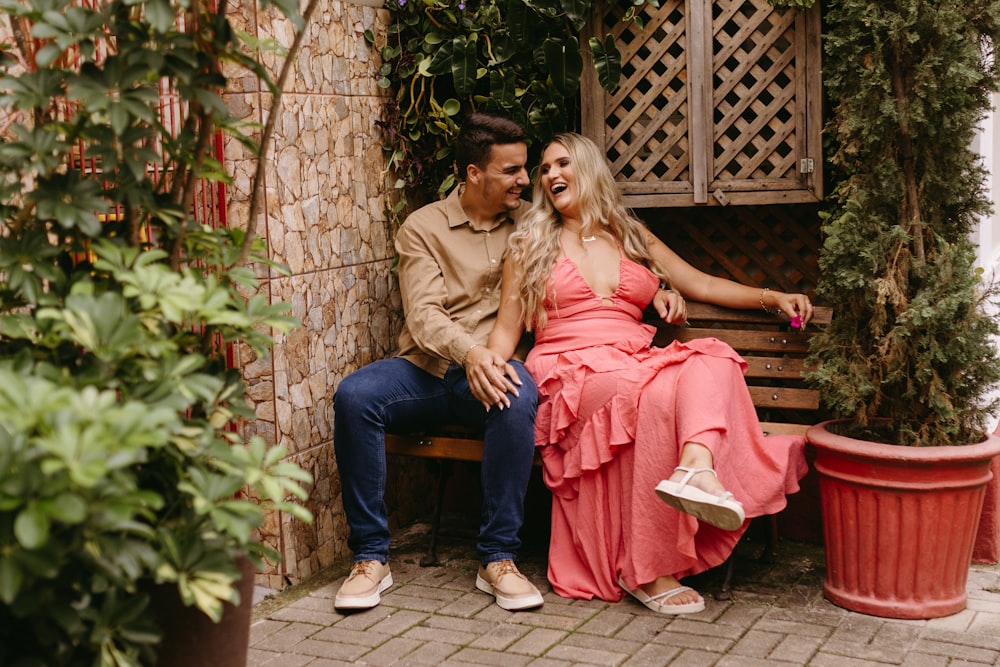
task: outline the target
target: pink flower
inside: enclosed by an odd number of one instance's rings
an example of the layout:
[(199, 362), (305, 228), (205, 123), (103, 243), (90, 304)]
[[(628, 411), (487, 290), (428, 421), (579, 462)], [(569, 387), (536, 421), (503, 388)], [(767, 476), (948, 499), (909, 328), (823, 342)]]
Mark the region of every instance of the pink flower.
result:
[(794, 329), (801, 329), (803, 326), (803, 321), (801, 315), (797, 314), (791, 318), (790, 323), (790, 327)]

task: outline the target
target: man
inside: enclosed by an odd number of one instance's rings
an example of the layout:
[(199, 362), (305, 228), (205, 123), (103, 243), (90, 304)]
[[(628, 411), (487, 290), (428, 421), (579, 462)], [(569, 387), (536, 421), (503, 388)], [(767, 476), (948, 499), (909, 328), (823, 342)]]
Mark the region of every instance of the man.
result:
[[(494, 596), (498, 606), (508, 610), (535, 608), (544, 602), (539, 592), (514, 565), (523, 515), (524, 500), (534, 457), (533, 425), (537, 402), (537, 387), (518, 359), (507, 361), (484, 346), (498, 312), (503, 259), (523, 187), (528, 187), (526, 134), (519, 125), (503, 117), (477, 113), (467, 119), (456, 138), (456, 163), (464, 182), (444, 200), (429, 204), (411, 214), (399, 229), (395, 243), (399, 258), (399, 279), (405, 319), (397, 357), (374, 362), (347, 376), (334, 393), (334, 443), (354, 560), (353, 568), (335, 598), (335, 608), (344, 610), (373, 608), (393, 582), (388, 561), (390, 539), (384, 495), (386, 472), (384, 437), (386, 430), (408, 430), (454, 422), (483, 426), (484, 440), (481, 481), (483, 501), (477, 548), (480, 564), (476, 581), (477, 588)], [(498, 396), (496, 404), (485, 405), (474, 397), (470, 381), (479, 395)]]

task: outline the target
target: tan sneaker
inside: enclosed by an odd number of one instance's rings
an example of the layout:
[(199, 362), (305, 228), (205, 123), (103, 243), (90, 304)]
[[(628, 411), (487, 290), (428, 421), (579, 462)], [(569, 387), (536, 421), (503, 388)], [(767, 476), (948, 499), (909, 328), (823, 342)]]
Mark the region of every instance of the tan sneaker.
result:
[(380, 594), (394, 584), (388, 564), (383, 564), (376, 560), (354, 562), (351, 572), (340, 588), (336, 596), (334, 606), (338, 609), (369, 609), (379, 604), (381, 600)]
[(476, 581), (476, 587), (480, 590), (494, 596), (497, 604), (503, 609), (513, 611), (527, 609), (541, 606), (544, 601), (538, 590), (517, 568), (512, 560), (502, 560), (488, 564), (485, 568), (480, 564)]

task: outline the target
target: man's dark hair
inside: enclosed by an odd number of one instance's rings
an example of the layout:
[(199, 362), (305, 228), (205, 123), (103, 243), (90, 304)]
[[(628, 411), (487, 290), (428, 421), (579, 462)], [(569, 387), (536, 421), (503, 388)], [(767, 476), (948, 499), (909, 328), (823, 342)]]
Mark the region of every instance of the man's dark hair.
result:
[(459, 178), (465, 180), (468, 165), (474, 164), (483, 168), (489, 160), (492, 146), (517, 143), (527, 143), (527, 135), (524, 129), (516, 122), (506, 117), (480, 112), (469, 114), (462, 125), (457, 136), (455, 147), (455, 158)]

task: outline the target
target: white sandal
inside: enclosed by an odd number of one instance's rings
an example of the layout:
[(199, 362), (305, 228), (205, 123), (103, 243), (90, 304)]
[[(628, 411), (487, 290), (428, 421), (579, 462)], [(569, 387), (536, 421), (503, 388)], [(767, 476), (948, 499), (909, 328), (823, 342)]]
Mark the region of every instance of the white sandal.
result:
[(682, 585), (668, 591), (651, 596), (647, 594), (640, 588), (633, 590), (628, 588), (619, 575), (618, 583), (626, 592), (648, 608), (658, 613), (672, 615), (695, 613), (705, 610), (705, 602), (699, 593), (698, 601), (682, 604), (663, 604), (668, 600), (686, 591), (693, 591), (693, 589)]
[(738, 530), (745, 521), (745, 513), (741, 503), (735, 499), (732, 493), (726, 491), (719, 495), (709, 493), (688, 484), (695, 474), (707, 472), (717, 476), (713, 468), (691, 468), (683, 466), (678, 466), (674, 469), (686, 472), (680, 481), (663, 480), (655, 488), (657, 495), (668, 505), (700, 520), (724, 530)]

